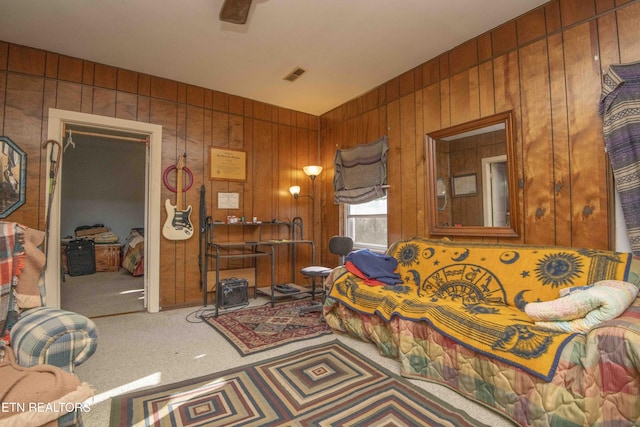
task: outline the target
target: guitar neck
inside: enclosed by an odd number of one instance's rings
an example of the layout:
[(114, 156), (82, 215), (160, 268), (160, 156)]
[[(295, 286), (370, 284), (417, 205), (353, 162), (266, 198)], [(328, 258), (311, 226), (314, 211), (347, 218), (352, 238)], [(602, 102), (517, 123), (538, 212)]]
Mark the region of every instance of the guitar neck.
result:
[(183, 169), (178, 167), (177, 171), (177, 175), (176, 196), (176, 208), (179, 212), (180, 211), (182, 210), (183, 188)]
[(183, 173), (184, 165), (186, 154), (180, 158), (178, 164), (176, 168), (177, 179), (176, 186), (176, 210), (182, 211), (183, 195)]

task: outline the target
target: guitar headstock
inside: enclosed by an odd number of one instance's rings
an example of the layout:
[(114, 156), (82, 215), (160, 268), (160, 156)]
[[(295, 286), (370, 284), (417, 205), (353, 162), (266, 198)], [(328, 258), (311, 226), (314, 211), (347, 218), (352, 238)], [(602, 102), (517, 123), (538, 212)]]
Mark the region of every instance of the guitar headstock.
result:
[(186, 157), (186, 153), (179, 157), (178, 163), (176, 167), (177, 171), (180, 172), (184, 169), (185, 165)]

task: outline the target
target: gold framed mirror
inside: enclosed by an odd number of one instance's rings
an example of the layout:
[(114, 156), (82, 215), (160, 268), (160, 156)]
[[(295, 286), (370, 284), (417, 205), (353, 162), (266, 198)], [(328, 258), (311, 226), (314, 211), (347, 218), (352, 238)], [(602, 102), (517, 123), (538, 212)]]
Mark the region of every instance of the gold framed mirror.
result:
[(429, 203), (430, 233), (434, 235), (451, 235), (513, 237), (519, 237), (519, 220), (517, 193), (517, 163), (515, 157), (515, 143), (512, 112), (508, 111), (430, 133), (426, 136), (427, 150), (427, 199)]
[(0, 176), (0, 219), (6, 218), (25, 203), (26, 189), (26, 153), (16, 144), (9, 138), (5, 136), (0, 136), (0, 168), (2, 172)]

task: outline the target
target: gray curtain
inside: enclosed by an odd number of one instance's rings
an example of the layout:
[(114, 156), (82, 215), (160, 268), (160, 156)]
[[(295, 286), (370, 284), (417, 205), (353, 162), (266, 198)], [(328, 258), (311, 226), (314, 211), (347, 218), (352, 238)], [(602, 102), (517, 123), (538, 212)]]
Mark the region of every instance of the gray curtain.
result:
[(334, 200), (336, 204), (342, 203), (357, 204), (371, 201), (386, 195), (387, 175), (387, 154), (389, 149), (387, 137), (383, 136), (376, 141), (342, 150), (337, 150), (335, 158), (334, 193)]

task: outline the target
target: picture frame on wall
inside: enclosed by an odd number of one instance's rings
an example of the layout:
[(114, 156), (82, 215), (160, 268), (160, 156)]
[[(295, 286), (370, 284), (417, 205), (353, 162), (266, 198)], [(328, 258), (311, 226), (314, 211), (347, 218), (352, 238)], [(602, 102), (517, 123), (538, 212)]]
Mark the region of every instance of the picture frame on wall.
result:
[(26, 163), (27, 157), (25, 152), (14, 142), (8, 136), (0, 136), (0, 168), (2, 171), (2, 176), (0, 176), (0, 183), (2, 183), (0, 194), (0, 219), (6, 218), (16, 210), (26, 203)]
[(247, 181), (247, 161), (245, 151), (224, 148), (210, 147), (209, 154), (209, 180), (241, 181)]
[(452, 177), (452, 195), (455, 197), (477, 195), (477, 173), (472, 173), (470, 174), (460, 175)]
[(218, 209), (239, 209), (239, 193), (235, 192), (218, 192)]

